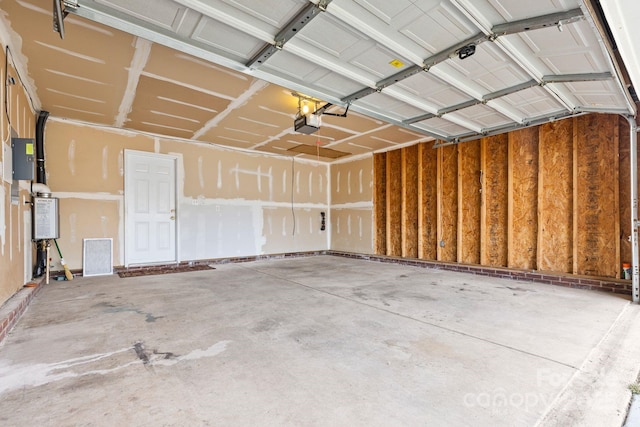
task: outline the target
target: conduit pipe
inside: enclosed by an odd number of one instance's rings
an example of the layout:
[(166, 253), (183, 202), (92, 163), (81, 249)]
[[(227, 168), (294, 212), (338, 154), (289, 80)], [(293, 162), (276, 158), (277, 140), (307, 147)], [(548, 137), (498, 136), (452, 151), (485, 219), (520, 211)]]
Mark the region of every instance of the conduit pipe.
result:
[(632, 273), (632, 299), (634, 303), (640, 303), (640, 282), (638, 228), (639, 226), (638, 215), (638, 175), (637, 140), (638, 128), (635, 117), (631, 116), (626, 116), (630, 126), (630, 163), (631, 215), (631, 229)]
[(35, 148), (36, 160), (36, 182), (39, 183), (46, 184), (45, 160), (44, 149), (44, 128), (50, 112), (40, 110), (36, 125), (36, 144)]
[[(36, 156), (36, 177), (35, 182), (32, 182), (32, 193), (52, 193), (46, 183), (45, 159), (44, 146), (44, 133), (45, 125), (49, 115), (48, 111), (40, 111), (38, 117), (36, 125), (35, 158)], [(48, 267), (48, 243), (43, 245), (44, 241), (36, 241), (36, 261), (33, 270), (33, 277), (39, 277), (47, 271)]]

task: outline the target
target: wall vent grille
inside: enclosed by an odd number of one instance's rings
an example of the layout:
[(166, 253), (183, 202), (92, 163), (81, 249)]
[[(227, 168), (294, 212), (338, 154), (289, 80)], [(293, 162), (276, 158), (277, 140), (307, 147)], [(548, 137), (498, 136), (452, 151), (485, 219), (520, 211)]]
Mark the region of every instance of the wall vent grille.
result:
[(83, 276), (87, 277), (91, 276), (108, 275), (113, 274), (113, 238), (87, 238), (83, 240)]

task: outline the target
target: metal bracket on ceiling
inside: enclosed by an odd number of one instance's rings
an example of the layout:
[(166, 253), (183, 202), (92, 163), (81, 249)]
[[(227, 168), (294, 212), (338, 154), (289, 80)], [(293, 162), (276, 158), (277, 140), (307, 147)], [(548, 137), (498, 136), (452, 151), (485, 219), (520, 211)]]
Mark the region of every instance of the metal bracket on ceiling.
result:
[(53, 31), (59, 33), (61, 39), (64, 39), (64, 20), (69, 12), (66, 8), (66, 3), (62, 0), (53, 0)]
[(492, 27), (491, 31), (495, 41), (495, 37), (513, 34), (561, 25), (573, 23), (584, 19), (583, 11), (579, 8), (576, 8), (568, 11), (539, 16), (501, 24)]
[(326, 12), (326, 10), (331, 0), (320, 0), (317, 4), (318, 9), (319, 9), (324, 12)]
[(600, 81), (609, 80), (613, 78), (612, 74), (609, 72), (605, 72), (601, 73), (589, 73), (573, 74), (551, 75), (547, 75), (543, 76), (541, 80), (542, 84), (557, 83), (585, 82), (594, 81)]
[(262, 65), (276, 52), (283, 49), (284, 45), (289, 41), (303, 28), (322, 12), (324, 12), (329, 4), (332, 0), (321, 0), (317, 5), (313, 3), (308, 3), (274, 36), (274, 44), (268, 43), (255, 55), (245, 64), (249, 68), (256, 68)]

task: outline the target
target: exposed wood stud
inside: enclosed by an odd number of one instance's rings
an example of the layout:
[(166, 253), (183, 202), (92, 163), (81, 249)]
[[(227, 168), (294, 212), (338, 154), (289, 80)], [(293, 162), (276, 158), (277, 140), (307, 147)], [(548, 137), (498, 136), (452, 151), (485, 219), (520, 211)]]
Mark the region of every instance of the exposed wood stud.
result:
[(395, 150), (387, 153), (387, 162), (386, 169), (387, 183), (386, 198), (386, 226), (387, 248), (387, 255), (394, 256), (401, 256), (402, 252), (402, 188), (402, 159), (400, 150)]
[(458, 146), (458, 260), (463, 263), (470, 264), (480, 264), (480, 222), (481, 200), (480, 172), (481, 168), (480, 141), (472, 141)]
[(614, 185), (614, 198), (615, 220), (614, 235), (612, 238), (615, 250), (615, 278), (621, 278), (621, 248), (619, 242), (620, 231), (621, 227), (620, 222), (620, 165), (619, 153), (620, 135), (619, 133), (620, 129), (618, 123), (618, 116), (611, 117), (614, 132), (613, 139), (614, 145), (613, 149), (614, 169), (614, 177), (613, 181)]
[(379, 255), (386, 255), (387, 244), (386, 231), (387, 226), (386, 213), (387, 204), (386, 199), (386, 180), (387, 176), (386, 169), (386, 153), (378, 153), (373, 156), (374, 179), (375, 183), (373, 191), (374, 215), (374, 252)]
[(401, 153), (402, 160), (401, 164), (402, 174), (402, 210), (401, 214), (402, 218), (402, 257), (418, 258), (418, 180), (418, 145), (402, 148)]

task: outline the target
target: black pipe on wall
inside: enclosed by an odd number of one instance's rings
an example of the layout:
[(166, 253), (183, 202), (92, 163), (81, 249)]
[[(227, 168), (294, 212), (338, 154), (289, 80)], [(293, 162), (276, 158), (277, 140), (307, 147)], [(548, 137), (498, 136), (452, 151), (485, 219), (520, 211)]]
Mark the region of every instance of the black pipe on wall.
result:
[[(35, 155), (36, 157), (36, 177), (35, 181), (38, 183), (46, 184), (45, 156), (44, 153), (44, 133), (45, 125), (49, 115), (49, 112), (45, 111), (40, 111), (37, 121), (36, 126)], [(33, 277), (40, 277), (45, 273), (48, 260), (46, 254), (46, 246), (43, 241), (36, 241), (36, 259), (33, 271)]]
[(44, 128), (50, 112), (44, 111), (40, 111), (36, 125), (36, 139), (35, 143), (36, 167), (36, 182), (39, 183), (46, 184), (45, 160), (44, 149)]

